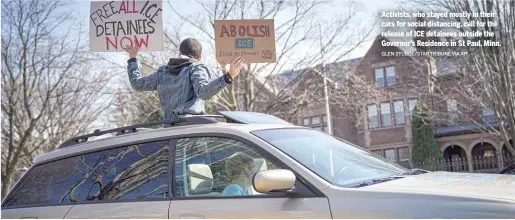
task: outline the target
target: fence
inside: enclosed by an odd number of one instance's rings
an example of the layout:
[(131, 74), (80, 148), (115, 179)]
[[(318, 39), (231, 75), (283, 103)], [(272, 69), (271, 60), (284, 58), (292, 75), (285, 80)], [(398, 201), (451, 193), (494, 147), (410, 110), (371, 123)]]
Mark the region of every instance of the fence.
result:
[(495, 173), (510, 165), (515, 163), (515, 157), (509, 156), (503, 155), (505, 156), (481, 157), (471, 157), (456, 158), (448, 160), (429, 160), (423, 163), (417, 164), (404, 165), (409, 168), (419, 168), (424, 169), (430, 171), (438, 171), (461, 172), (490, 173)]

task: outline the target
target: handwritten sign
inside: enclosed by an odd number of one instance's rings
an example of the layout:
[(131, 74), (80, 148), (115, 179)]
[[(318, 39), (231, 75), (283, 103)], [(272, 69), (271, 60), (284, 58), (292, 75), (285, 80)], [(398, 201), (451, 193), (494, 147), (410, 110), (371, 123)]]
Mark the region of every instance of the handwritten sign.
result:
[(116, 52), (125, 51), (122, 49), (129, 45), (137, 45), (141, 51), (164, 51), (162, 0), (148, 0), (144, 1), (138, 0), (119, 0), (117, 1), (92, 1), (90, 9), (90, 27), (89, 31), (90, 49), (91, 52)]
[(244, 58), (246, 63), (272, 63), (276, 62), (275, 34), (274, 27), (274, 19), (249, 20), (215, 20), (215, 41), (216, 57), (218, 62), (222, 62), (229, 63), (234, 57), (241, 56)]

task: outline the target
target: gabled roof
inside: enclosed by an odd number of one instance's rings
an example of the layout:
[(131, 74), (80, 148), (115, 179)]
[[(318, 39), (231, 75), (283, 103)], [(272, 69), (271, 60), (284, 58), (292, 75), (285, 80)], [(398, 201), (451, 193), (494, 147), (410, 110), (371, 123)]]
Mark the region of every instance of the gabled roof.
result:
[[(301, 81), (305, 80), (305, 77), (312, 76), (313, 73), (321, 76), (319, 77), (323, 77), (323, 72), (321, 63), (318, 66), (294, 70), (285, 71), (275, 76), (275, 83), (278, 88), (285, 88), (286, 86), (295, 88)], [(329, 80), (335, 83), (343, 83), (347, 74), (354, 72), (362, 58), (356, 58), (333, 63), (325, 64), (325, 71), (327, 75)]]

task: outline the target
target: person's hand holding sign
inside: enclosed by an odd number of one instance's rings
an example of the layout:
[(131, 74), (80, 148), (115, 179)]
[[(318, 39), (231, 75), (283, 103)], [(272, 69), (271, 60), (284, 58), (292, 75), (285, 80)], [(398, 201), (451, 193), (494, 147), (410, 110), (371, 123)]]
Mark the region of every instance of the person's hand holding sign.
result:
[(130, 58), (137, 58), (137, 57), (139, 50), (138, 46), (136, 45), (137, 46), (132, 46), (132, 47), (127, 45), (127, 46), (124, 47), (124, 51), (125, 49), (128, 53)]
[[(228, 74), (231, 78), (231, 79), (235, 79), (236, 76), (238, 76), (241, 70), (244, 66), (244, 61), (242, 57), (241, 56), (233, 59), (230, 64)], [(223, 68), (225, 69), (226, 64), (222, 64)]]

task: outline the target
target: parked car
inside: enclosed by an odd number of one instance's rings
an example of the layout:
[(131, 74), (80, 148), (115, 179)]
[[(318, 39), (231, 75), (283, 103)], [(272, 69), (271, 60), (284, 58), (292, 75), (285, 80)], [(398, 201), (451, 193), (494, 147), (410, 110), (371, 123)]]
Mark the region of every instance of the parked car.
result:
[[(293, 125), (269, 115), (245, 112), (222, 112), (220, 116), (194, 116), (181, 118), (178, 122), (164, 122), (143, 124), (93, 133), (66, 141), (57, 150), (35, 158), (32, 166), (15, 185), (2, 203), (1, 218), (284, 218), (510, 218), (515, 218), (515, 177), (510, 175), (431, 172), (420, 170), (409, 170), (348, 142), (335, 138), (320, 131)], [(166, 123), (165, 128), (141, 129)], [(103, 137), (114, 133), (113, 137)]]
[(515, 164), (513, 164), (505, 168), (498, 173), (502, 174), (508, 174), (515, 175)]

